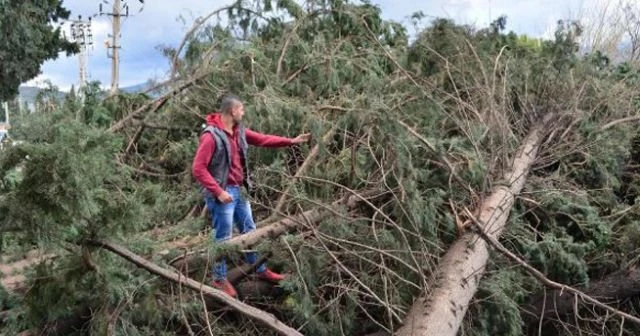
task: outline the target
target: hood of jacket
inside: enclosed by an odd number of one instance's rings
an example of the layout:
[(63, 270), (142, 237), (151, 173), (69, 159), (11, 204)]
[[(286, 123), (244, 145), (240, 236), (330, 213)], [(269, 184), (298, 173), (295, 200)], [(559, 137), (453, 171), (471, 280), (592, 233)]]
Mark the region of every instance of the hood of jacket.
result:
[(218, 128), (224, 130), (224, 124), (221, 117), (221, 113), (217, 112), (209, 114), (206, 117), (206, 122), (208, 126), (213, 126)]
[[(226, 130), (226, 129), (225, 125), (222, 119), (222, 113), (220, 112), (213, 112), (215, 113), (211, 113), (206, 116), (206, 122), (207, 126), (213, 126), (229, 134), (231, 133)], [(234, 134), (239, 125), (237, 122), (233, 127), (233, 132)]]

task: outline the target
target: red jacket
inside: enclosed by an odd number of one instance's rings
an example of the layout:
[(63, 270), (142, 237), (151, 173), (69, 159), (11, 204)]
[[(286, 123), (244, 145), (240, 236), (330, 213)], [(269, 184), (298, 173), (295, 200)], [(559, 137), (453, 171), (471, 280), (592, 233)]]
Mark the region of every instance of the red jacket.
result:
[[(215, 142), (210, 133), (203, 133), (199, 139), (199, 144), (192, 165), (192, 173), (195, 179), (204, 187), (217, 197), (224, 191), (211, 175), (208, 170), (208, 166), (215, 150)], [(243, 181), (243, 167), (238, 149), (237, 124), (233, 130), (233, 134), (226, 131), (219, 112), (207, 115), (207, 124), (223, 130), (228, 136), (231, 147), (231, 164), (229, 174), (227, 181), (227, 185), (242, 185)], [(245, 128), (246, 140), (249, 145), (272, 148), (289, 146), (293, 144), (293, 140), (289, 138), (273, 135), (265, 135)]]

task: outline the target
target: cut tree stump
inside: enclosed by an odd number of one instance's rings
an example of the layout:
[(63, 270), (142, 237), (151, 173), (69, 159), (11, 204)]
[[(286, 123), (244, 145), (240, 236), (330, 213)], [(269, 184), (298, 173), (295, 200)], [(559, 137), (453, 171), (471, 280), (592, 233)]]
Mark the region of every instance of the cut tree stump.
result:
[[(487, 244), (478, 234), (471, 232), (465, 232), (453, 244), (442, 259), (438, 268), (439, 272), (437, 283), (430, 297), (424, 294), (414, 302), (404, 321), (403, 325), (395, 335), (402, 336), (416, 336), (420, 335), (429, 336), (455, 336), (468, 309), (468, 305), (475, 293), (485, 270), (489, 254)], [(545, 133), (547, 120), (534, 127), (523, 141), (512, 163), (511, 170), (505, 173), (500, 184), (495, 183), (492, 192), (480, 206), (478, 210), (480, 222), (488, 234), (494, 237), (499, 237), (505, 225), (516, 195), (520, 192), (523, 187), (531, 166), (536, 158), (538, 149)]]

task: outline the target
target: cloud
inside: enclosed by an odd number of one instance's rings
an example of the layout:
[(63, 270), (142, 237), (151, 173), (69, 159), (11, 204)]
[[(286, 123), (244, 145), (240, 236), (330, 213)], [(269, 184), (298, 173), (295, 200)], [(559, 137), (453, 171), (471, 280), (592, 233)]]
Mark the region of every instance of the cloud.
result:
[[(196, 17), (205, 15), (216, 9), (232, 3), (233, 0), (212, 1), (196, 0), (160, 0), (146, 1), (143, 8), (137, 0), (127, 0), (131, 16), (122, 20), (121, 37), (120, 87), (143, 82), (150, 78), (163, 78), (169, 69), (169, 63), (157, 47), (161, 45), (177, 46)], [(422, 11), (430, 19), (437, 17), (448, 17), (458, 22), (484, 27), (500, 15), (507, 15), (507, 29), (534, 36), (552, 36), (557, 20), (578, 16), (586, 6), (600, 0), (451, 0), (437, 0), (418, 2), (411, 0), (373, 0), (372, 3), (379, 5), (385, 18), (401, 22), (410, 28), (409, 16), (416, 11)], [(111, 32), (111, 17), (98, 15), (98, 2), (82, 0), (65, 0), (64, 5), (71, 10), (73, 19), (80, 15), (84, 18), (92, 16), (92, 28), (94, 45), (87, 58), (90, 79), (99, 81), (106, 87), (110, 86), (111, 76), (111, 59), (107, 57), (104, 43)], [(43, 79), (48, 79), (61, 88), (67, 89), (79, 80), (77, 56), (67, 57), (61, 54), (58, 59), (46, 62), (43, 66), (41, 75), (28, 83), (32, 84)], [(103, 11), (111, 12), (111, 0), (107, 4), (103, 4)]]
[(447, 0), (431, 1), (420, 4), (410, 0), (379, 0), (374, 2), (379, 4), (383, 11), (383, 15), (389, 18), (400, 21), (414, 12), (421, 11), (429, 18), (443, 17), (451, 19), (458, 23), (484, 27), (501, 15), (507, 15), (507, 29), (523, 34), (540, 37), (546, 34), (550, 29), (553, 33), (558, 20), (575, 18), (585, 8), (593, 4), (596, 0), (516, 0)]

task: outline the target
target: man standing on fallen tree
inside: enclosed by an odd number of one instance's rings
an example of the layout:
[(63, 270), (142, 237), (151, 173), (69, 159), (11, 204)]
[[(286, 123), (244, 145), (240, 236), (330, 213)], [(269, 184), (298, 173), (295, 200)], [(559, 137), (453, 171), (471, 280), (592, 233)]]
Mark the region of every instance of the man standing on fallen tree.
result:
[[(222, 99), (219, 113), (214, 113), (207, 116), (207, 126), (200, 136), (199, 143), (192, 165), (192, 174), (202, 187), (207, 206), (211, 214), (216, 244), (231, 239), (234, 221), (241, 234), (254, 231), (256, 227), (249, 202), (241, 196), (240, 190), (243, 185), (250, 192), (252, 185), (248, 168), (248, 145), (276, 148), (283, 147), (305, 142), (310, 139), (310, 134), (304, 134), (291, 138), (262, 134), (243, 127), (241, 122), (244, 114), (244, 105), (237, 96), (229, 95)], [(214, 265), (212, 274), (213, 278), (212, 285), (233, 297), (237, 295), (233, 286), (226, 278), (226, 260), (223, 258)], [(269, 269), (262, 263), (256, 270), (259, 278), (277, 283), (285, 277)], [(246, 252), (245, 261), (253, 265), (257, 259), (256, 252)]]

